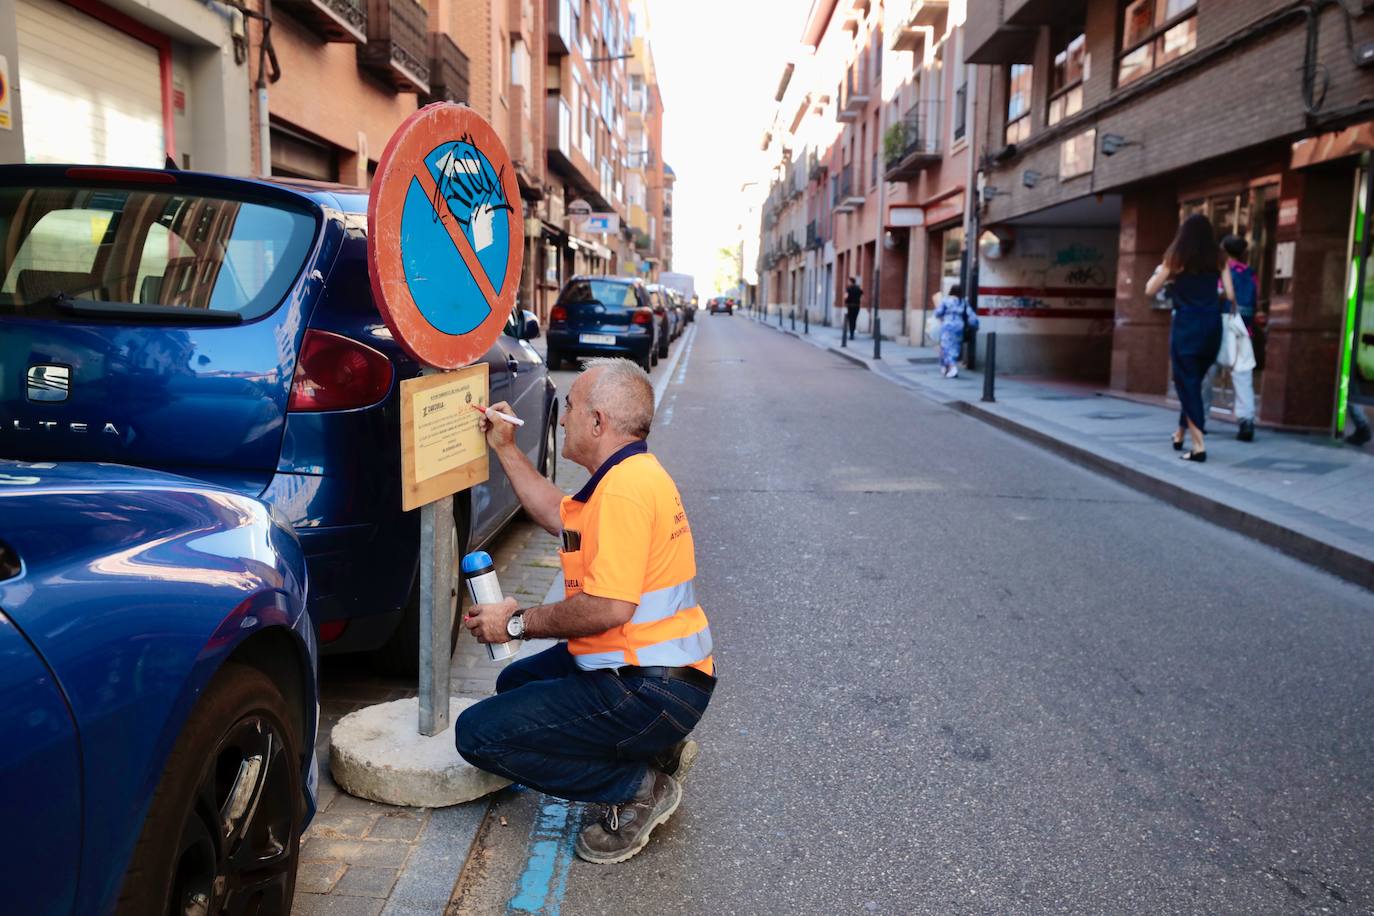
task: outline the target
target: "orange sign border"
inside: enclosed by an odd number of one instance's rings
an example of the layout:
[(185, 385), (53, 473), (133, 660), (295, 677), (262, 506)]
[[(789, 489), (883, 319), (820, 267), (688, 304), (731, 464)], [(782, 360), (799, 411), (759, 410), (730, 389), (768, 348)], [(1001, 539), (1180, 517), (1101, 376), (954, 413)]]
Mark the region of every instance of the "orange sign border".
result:
[[(477, 362), (498, 339), (515, 304), (524, 257), (524, 212), (513, 162), (495, 130), (470, 107), (442, 101), (425, 107), (409, 117), (391, 137), (380, 157), (368, 204), (368, 266), (374, 301), (397, 343), (418, 362), (441, 369), (455, 369)], [(433, 326), (418, 309), (406, 283), (401, 246), (401, 221), (411, 178), (417, 178), (428, 193), (434, 191), (433, 182), (423, 164), (424, 157), (439, 144), (469, 137), (500, 177), (511, 210), (508, 215), (509, 243), (507, 266), (500, 293), (496, 294), (465, 235), (448, 213), (440, 217), (492, 311), (476, 329), (464, 335), (450, 335)]]

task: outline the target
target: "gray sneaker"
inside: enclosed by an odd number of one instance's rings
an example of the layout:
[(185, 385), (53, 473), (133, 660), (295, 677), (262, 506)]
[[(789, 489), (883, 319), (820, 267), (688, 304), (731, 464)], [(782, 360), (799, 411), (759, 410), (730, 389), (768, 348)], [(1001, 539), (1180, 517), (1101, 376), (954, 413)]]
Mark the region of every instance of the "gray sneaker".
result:
[(671, 776), (680, 784), (684, 783), (687, 775), (700, 753), (700, 745), (689, 736), (676, 744), (653, 761), (653, 766)]
[(647, 789), (643, 787), (633, 800), (622, 804), (609, 806), (601, 820), (586, 827), (577, 840), (575, 850), (578, 857), (595, 864), (616, 864), (630, 859), (645, 847), (654, 828), (667, 821), (679, 806), (682, 796), (682, 789), (673, 777), (650, 768)]

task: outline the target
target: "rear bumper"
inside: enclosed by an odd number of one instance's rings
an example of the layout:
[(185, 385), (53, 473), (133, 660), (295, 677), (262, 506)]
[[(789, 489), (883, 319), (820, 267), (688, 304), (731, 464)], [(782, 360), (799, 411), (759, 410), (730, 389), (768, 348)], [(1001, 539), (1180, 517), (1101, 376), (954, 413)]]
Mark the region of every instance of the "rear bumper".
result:
[(301, 543), (309, 574), (308, 610), (315, 627), (338, 621), (348, 621), (341, 636), (321, 645), (322, 654), (368, 650), (383, 645), (393, 630), (412, 588), (418, 562), (419, 528), (417, 513), (403, 514), (381, 486), (375, 493), (361, 492), (346, 480), (326, 475), (278, 473), (259, 497), (281, 512), (293, 527)]
[[(606, 331), (573, 331), (564, 329), (550, 328), (547, 333), (547, 346), (559, 352), (568, 355), (628, 355), (642, 357), (649, 353), (654, 343), (653, 337), (647, 333), (631, 333)], [(615, 344), (584, 343), (580, 338), (582, 333), (602, 334), (615, 337)]]

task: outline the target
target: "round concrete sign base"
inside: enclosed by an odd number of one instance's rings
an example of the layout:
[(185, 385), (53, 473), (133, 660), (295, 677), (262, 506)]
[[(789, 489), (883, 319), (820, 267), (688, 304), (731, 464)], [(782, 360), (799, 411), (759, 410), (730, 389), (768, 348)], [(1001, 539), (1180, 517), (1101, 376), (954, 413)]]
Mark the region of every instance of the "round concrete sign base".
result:
[[(392, 805), (418, 807), (444, 807), (471, 801), (509, 785), (511, 781), (473, 767), (459, 756), (455, 747), (453, 726), (432, 738), (418, 734), (418, 698), (408, 698), (368, 707), (345, 716), (331, 731), (330, 768), (335, 783), (350, 795)], [(451, 697), (451, 720), (476, 701)]]

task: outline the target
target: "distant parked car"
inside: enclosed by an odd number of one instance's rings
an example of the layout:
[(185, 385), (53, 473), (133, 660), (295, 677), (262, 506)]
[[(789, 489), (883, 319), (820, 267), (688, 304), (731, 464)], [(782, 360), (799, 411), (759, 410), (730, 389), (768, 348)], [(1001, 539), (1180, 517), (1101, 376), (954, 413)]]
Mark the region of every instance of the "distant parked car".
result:
[(734, 307), (733, 300), (726, 297), (713, 297), (708, 302), (707, 307), (709, 314), (713, 315), (722, 312), (732, 316)]
[(647, 288), (654, 312), (658, 319), (659, 325), (658, 346), (657, 355), (660, 359), (668, 356), (671, 342), (676, 338), (676, 319), (671, 307), (669, 293), (667, 289), (658, 284), (649, 284)]
[[(172, 170), (17, 165), (0, 167), (0, 360), (10, 374), (0, 385), (0, 458), (111, 461), (183, 473), (268, 502), (291, 520), (309, 563), (311, 612), (326, 652), (369, 651), (384, 669), (407, 674), (417, 666), (419, 619), (419, 517), (400, 509), (399, 383), (422, 370), (392, 338), (373, 301), (367, 266), (366, 191), (306, 182), (268, 182)], [(485, 354), (492, 399), (509, 401), (529, 422), (516, 434), (521, 447), (547, 476), (555, 469), (556, 397), (542, 359), (527, 341), (539, 328), (515, 310), (497, 342)], [(471, 549), (491, 539), (520, 509), (513, 488), (494, 462), (489, 481), (459, 495), (455, 509), (460, 544)]]
[(646, 285), (639, 279), (608, 276), (579, 276), (567, 281), (551, 311), (547, 337), (547, 358), (550, 369), (559, 369), (565, 360), (598, 356), (622, 356), (632, 359), (648, 371), (667, 350), (666, 330), (660, 341), (661, 321), (655, 312), (652, 299)]
[(265, 504), (231, 490), (156, 471), (106, 464), (0, 462), (0, 734), (0, 774), (9, 826), (0, 836), (0, 877), (6, 913), (85, 914), (290, 913), (301, 837), (316, 807), (316, 633), (306, 611), (306, 558), (290, 524)]

